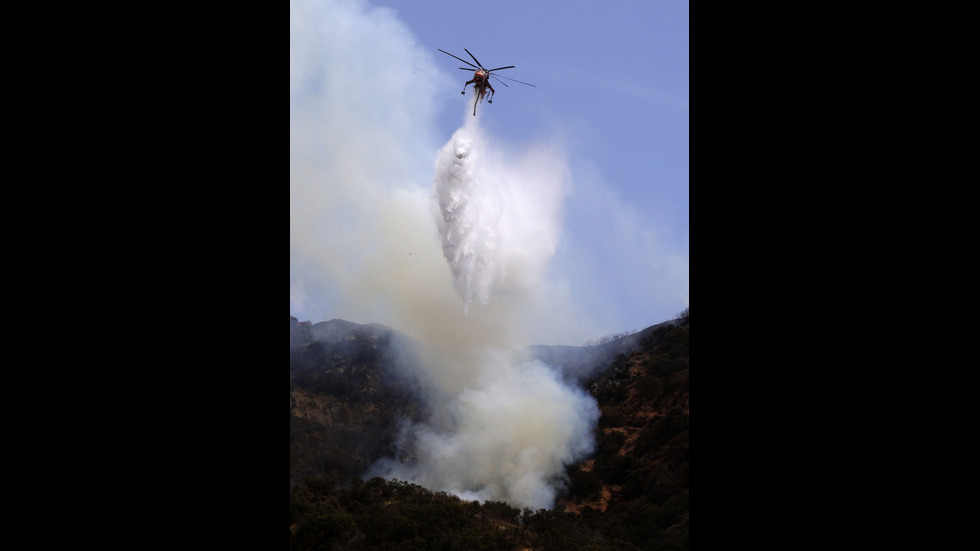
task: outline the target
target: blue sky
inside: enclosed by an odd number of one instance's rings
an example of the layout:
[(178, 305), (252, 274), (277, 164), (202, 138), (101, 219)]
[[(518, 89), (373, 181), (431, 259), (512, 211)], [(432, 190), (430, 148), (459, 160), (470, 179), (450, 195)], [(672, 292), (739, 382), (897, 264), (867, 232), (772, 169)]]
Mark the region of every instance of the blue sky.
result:
[(433, 225), (426, 205), (436, 153), (466, 121), (473, 97), (458, 93), (473, 74), (457, 68), (464, 65), (438, 48), (468, 60), (465, 47), (486, 67), (517, 66), (498, 73), (536, 86), (494, 80), (494, 104), (480, 103), (477, 118), (490, 144), (516, 159), (526, 150), (540, 144), (554, 145), (569, 175), (566, 195), (561, 198), (560, 238), (540, 284), (546, 312), (535, 313), (530, 338), (537, 344), (582, 344), (585, 340), (646, 327), (674, 317), (689, 306), (689, 1), (583, 1), (564, 4), (537, 0), (478, 2), (427, 0), (295, 0), (291, 1), (290, 60), (290, 314), (314, 322), (337, 317), (360, 323), (378, 322), (408, 331), (428, 301), (450, 300), (433, 287), (445, 286), (444, 275), (425, 245), (427, 226)]
[[(486, 127), (507, 140), (523, 141), (560, 126), (573, 134), (574, 152), (595, 161), (609, 183), (632, 203), (642, 206), (671, 226), (683, 227), (685, 236), (688, 216), (689, 46), (688, 1), (658, 0), (568, 2), (556, 7), (555, 2), (534, 0), (481, 2), (390, 0), (374, 0), (373, 5), (393, 8), (424, 46), (432, 51), (437, 63), (459, 80), (459, 89), (472, 75), (457, 68), (464, 65), (435, 49), (440, 48), (468, 60), (464, 47), (474, 54), (485, 67), (516, 65), (498, 74), (535, 84), (535, 89), (511, 82), (508, 88), (496, 85), (495, 104), (487, 106)], [(441, 109), (439, 125), (448, 136), (458, 125), (453, 108)], [(448, 105), (459, 99), (448, 93), (445, 101)]]

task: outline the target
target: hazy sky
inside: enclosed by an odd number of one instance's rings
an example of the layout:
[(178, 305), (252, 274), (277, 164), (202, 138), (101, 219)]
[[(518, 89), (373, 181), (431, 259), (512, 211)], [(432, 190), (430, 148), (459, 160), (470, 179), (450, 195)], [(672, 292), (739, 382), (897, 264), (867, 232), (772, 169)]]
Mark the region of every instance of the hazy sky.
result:
[[(522, 226), (517, 234), (534, 241), (533, 221), (545, 219), (547, 246), (535, 249), (534, 290), (521, 316), (525, 338), (536, 344), (582, 344), (585, 340), (645, 327), (673, 318), (689, 305), (689, 38), (687, 1), (584, 1), (565, 4), (535, 0), (476, 2), (425, 0), (292, 0), (290, 4), (290, 314), (314, 322), (338, 318), (360, 323), (383, 323), (417, 336), (429, 330), (414, 321), (433, 311), (444, 321), (463, 314), (464, 306), (443, 252), (431, 205), (436, 158), (455, 132), (471, 119), (473, 96), (459, 94), (472, 73), (457, 69), (464, 64), (437, 49), (468, 59), (465, 47), (487, 67), (517, 66), (498, 73), (536, 86), (491, 80), (496, 92), (493, 104), (481, 103), (477, 116), (481, 140), (508, 190), (529, 186), (528, 199), (501, 200), (509, 227)], [(556, 191), (541, 195), (538, 185)]]

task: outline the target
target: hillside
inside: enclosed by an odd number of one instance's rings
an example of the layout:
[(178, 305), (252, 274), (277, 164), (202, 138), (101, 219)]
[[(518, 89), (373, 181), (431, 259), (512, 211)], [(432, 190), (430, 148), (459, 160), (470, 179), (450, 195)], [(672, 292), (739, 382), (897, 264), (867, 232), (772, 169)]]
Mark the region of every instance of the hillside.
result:
[(679, 320), (672, 320), (651, 326), (643, 330), (596, 345), (586, 346), (546, 345), (535, 345), (528, 347), (531, 355), (549, 365), (559, 366), (565, 378), (580, 382), (610, 365), (618, 355), (631, 353), (642, 348), (645, 341), (652, 338), (659, 339), (658, 329), (678, 325)]
[(660, 326), (641, 339), (641, 348), (627, 355), (619, 354), (605, 370), (588, 380), (588, 389), (598, 400), (602, 414), (597, 429), (598, 448), (595, 457), (567, 469), (571, 483), (568, 494), (558, 502), (557, 507), (579, 515), (585, 523), (608, 536), (633, 542), (645, 549), (687, 548), (689, 511), (689, 323), (686, 318), (679, 328)]
[(423, 405), (417, 396), (419, 382), (394, 367), (411, 364), (411, 344), (408, 337), (382, 325), (361, 325), (337, 319), (313, 325), (290, 318), (290, 487), (307, 477), (328, 477), (346, 483), (362, 475), (371, 463), (379, 457), (393, 454), (397, 431), (401, 418), (419, 420), (424, 413)]
[(423, 419), (427, 413), (419, 400), (419, 382), (411, 378), (412, 341), (391, 328), (334, 320), (313, 325), (291, 318), (290, 341), (290, 539), (292, 549), (688, 549), (689, 497), (688, 430), (689, 408), (689, 317), (685, 311), (680, 319), (660, 324), (614, 341), (590, 347), (531, 347), (533, 356), (559, 366), (567, 378), (575, 380), (596, 399), (602, 413), (595, 431), (597, 447), (591, 458), (566, 468), (569, 483), (552, 510), (520, 510), (502, 502), (468, 502), (443, 492), (433, 492), (403, 481), (361, 480), (360, 475), (375, 458), (394, 453), (400, 418)]

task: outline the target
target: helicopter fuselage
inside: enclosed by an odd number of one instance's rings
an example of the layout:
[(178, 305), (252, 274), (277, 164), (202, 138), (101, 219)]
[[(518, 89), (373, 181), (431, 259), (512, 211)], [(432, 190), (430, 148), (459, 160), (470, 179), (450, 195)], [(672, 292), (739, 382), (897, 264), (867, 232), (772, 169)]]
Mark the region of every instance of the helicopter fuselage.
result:
[[(444, 50), (440, 49), (438, 50), (468, 65), (475, 70), (473, 79), (465, 83), (461, 94), (465, 94), (466, 85), (473, 84), (476, 97), (474, 104), (474, 117), (476, 110), (476, 106), (484, 97), (488, 88), (491, 93), (491, 97), (488, 103), (492, 103), (494, 91), (488, 80), (491, 75), (491, 71), (514, 68), (514, 66), (508, 66), (487, 70), (482, 65), (469, 50), (463, 48), (476, 64), (476, 65)], [(502, 77), (529, 86), (534, 87), (535, 85), (506, 77)], [(470, 70), (465, 67), (458, 68), (464, 70)], [(494, 76), (499, 81), (501, 77)]]

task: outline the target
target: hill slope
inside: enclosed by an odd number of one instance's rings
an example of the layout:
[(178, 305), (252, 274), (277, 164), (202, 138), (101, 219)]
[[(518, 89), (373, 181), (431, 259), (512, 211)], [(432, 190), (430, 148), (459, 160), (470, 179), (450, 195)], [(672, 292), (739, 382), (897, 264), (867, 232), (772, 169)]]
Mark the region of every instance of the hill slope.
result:
[[(687, 549), (689, 517), (689, 318), (686, 311), (681, 319), (657, 325), (619, 340), (593, 347), (532, 347), (535, 356), (558, 366), (596, 398), (602, 413), (595, 432), (598, 446), (592, 458), (565, 469), (570, 483), (553, 510), (522, 511), (500, 502), (468, 502), (442, 492), (433, 492), (406, 482), (359, 478), (374, 458), (393, 453), (400, 417), (417, 420), (427, 414), (418, 398), (418, 382), (404, 375), (411, 360), (411, 339), (381, 325), (360, 325), (338, 320), (311, 325), (291, 318), (290, 524), (292, 549), (336, 548), (343, 549)], [(605, 366), (594, 365), (611, 352), (613, 356)]]
[(607, 368), (619, 354), (630, 354), (644, 347), (648, 339), (660, 340), (660, 328), (668, 328), (680, 324), (680, 320), (672, 320), (651, 326), (643, 330), (596, 345), (584, 346), (549, 345), (534, 345), (529, 347), (529, 351), (533, 357), (549, 365), (559, 366), (565, 378), (579, 382), (592, 376), (598, 371)]
[(632, 542), (644, 549), (687, 548), (688, 538), (689, 504), (689, 321), (685, 318), (679, 327), (659, 327), (643, 339), (641, 348), (628, 355), (622, 353), (604, 370), (587, 381), (589, 391), (597, 398), (602, 413), (597, 430), (598, 445), (595, 457), (567, 469), (571, 483), (569, 492), (557, 506), (580, 515), (586, 524), (610, 537)]
[(394, 455), (394, 444), (401, 419), (419, 420), (425, 412), (418, 397), (419, 383), (399, 367), (411, 363), (411, 343), (407, 337), (380, 324), (363, 325), (337, 320), (310, 325), (290, 317), (290, 487), (306, 477), (329, 477), (345, 483), (362, 475), (376, 458)]

